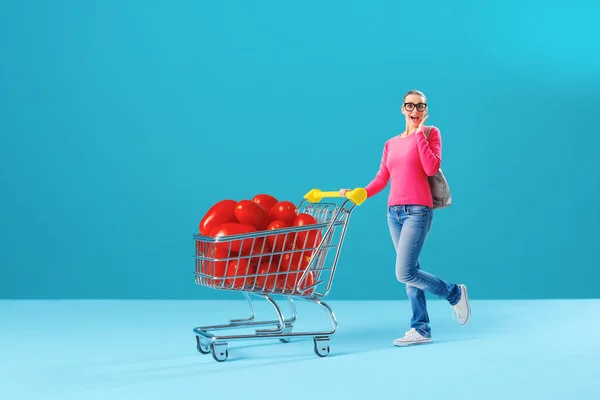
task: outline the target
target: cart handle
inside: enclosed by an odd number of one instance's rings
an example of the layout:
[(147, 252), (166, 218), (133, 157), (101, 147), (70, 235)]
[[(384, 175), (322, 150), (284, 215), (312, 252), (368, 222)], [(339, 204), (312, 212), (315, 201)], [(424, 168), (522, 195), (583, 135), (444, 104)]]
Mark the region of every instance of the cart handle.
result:
[[(324, 192), (318, 189), (312, 189), (303, 197), (311, 203), (316, 203), (320, 202), (324, 198), (331, 198), (342, 197), (339, 191), (328, 191)], [(346, 192), (344, 196), (357, 205), (361, 205), (367, 198), (367, 191), (363, 188), (356, 188)]]

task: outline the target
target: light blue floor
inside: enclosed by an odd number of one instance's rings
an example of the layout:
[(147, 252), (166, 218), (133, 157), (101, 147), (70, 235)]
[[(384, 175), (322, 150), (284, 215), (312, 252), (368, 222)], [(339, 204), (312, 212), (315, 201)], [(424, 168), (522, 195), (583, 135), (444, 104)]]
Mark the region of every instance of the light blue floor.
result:
[[(339, 330), (332, 338), (330, 356), (320, 359), (313, 353), (312, 340), (300, 340), (287, 344), (274, 340), (229, 343), (229, 360), (220, 364), (196, 351), (193, 329), (197, 325), (216, 324), (246, 316), (247, 308), (243, 298), (241, 302), (195, 301), (0, 301), (0, 399), (162, 399), (215, 398), (300, 399), (319, 398), (342, 399), (579, 399), (599, 399), (600, 386), (600, 300), (574, 301), (472, 301), (473, 318), (467, 327), (458, 326), (445, 302), (429, 301), (434, 341), (429, 345), (407, 348), (394, 348), (390, 342), (407, 329), (409, 310), (408, 302), (330, 302), (340, 324)], [(327, 328), (326, 314), (306, 303), (298, 303), (298, 328)], [(258, 316), (272, 317), (264, 301), (257, 305)]]

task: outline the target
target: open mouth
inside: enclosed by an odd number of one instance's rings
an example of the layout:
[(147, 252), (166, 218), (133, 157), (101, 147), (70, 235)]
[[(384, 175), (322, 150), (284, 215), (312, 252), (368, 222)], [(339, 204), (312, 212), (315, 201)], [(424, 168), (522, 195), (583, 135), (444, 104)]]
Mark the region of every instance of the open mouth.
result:
[(419, 117), (417, 116), (411, 116), (410, 119), (411, 117), (411, 121), (416, 123), (417, 121), (418, 123)]

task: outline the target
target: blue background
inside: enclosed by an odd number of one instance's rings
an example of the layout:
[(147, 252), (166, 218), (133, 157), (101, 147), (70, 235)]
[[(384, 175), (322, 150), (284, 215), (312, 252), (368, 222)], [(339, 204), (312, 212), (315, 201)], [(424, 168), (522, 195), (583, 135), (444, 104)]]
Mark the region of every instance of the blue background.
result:
[[(316, 187), (326, 190), (367, 185), (377, 170), (384, 141), (404, 129), (399, 107), (407, 89), (421, 89), (428, 97), (432, 122), (443, 134), (443, 166), (453, 190), (454, 207), (436, 213), (433, 229), (422, 256), (423, 268), (450, 281), (468, 283), (472, 299), (600, 297), (597, 251), (600, 222), (600, 182), (596, 172), (600, 141), (594, 115), (600, 105), (600, 53), (597, 23), (599, 6), (573, 0), (568, 6), (539, 1), (510, 0), (491, 6), (474, 0), (461, 2), (353, 1), (322, 2), (240, 1), (3, 1), (0, 6), (0, 269), (0, 298), (239, 298), (238, 294), (221, 293), (193, 285), (193, 233), (209, 205), (223, 198), (244, 199), (262, 191), (298, 202), (307, 190)], [(404, 287), (395, 280), (393, 249), (385, 221), (387, 190), (355, 210), (330, 297), (337, 299), (405, 299)]]

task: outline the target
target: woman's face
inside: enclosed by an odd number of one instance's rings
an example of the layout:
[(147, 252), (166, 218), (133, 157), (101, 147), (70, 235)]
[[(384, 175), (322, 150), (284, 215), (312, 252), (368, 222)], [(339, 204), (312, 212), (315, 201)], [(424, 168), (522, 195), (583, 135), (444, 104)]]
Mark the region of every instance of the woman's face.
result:
[(406, 98), (401, 108), (403, 113), (406, 117), (407, 125), (416, 128), (420, 123), (426, 114), (427, 110), (426, 100), (421, 96), (413, 94), (409, 94)]

